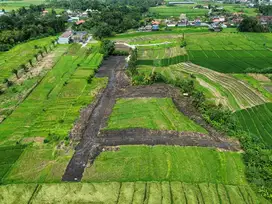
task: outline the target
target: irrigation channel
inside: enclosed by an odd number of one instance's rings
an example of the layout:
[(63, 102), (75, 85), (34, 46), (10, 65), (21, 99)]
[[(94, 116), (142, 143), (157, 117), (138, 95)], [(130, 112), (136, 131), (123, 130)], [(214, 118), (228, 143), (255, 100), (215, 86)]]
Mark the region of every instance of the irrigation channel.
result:
[[(102, 150), (104, 146), (133, 145), (139, 144), (150, 145), (167, 145), (194, 146), (213, 147), (233, 151), (237, 151), (241, 150), (240, 146), (238, 141), (230, 139), (215, 130), (208, 124), (205, 121), (198, 112), (191, 104), (191, 99), (181, 95), (179, 90), (172, 86), (164, 84), (157, 84), (146, 86), (131, 86), (129, 80), (124, 71), (126, 62), (124, 57), (120, 56), (112, 56), (104, 61), (97, 74), (96, 77), (108, 77), (108, 86), (100, 93), (95, 102), (82, 111), (80, 118), (76, 123), (70, 135), (71, 139), (80, 143), (75, 147), (75, 152), (67, 167), (62, 179), (64, 181), (80, 181), (83, 175), (84, 170), (88, 162), (92, 163)], [(138, 97), (168, 97), (172, 99), (178, 110), (203, 127), (207, 130), (209, 134), (186, 132), (182, 132), (163, 130), (152, 130), (140, 128), (136, 128), (119, 130), (103, 130), (111, 113), (117, 98), (136, 98)]]

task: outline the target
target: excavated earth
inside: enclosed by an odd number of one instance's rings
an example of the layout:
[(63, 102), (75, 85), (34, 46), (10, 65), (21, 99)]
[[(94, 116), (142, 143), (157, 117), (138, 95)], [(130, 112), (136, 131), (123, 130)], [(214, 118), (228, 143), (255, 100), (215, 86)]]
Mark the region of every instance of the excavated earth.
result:
[[(91, 104), (86, 108), (81, 111), (81, 115), (79, 119), (75, 124), (70, 134), (71, 140), (80, 142), (75, 148), (75, 152), (69, 163), (63, 176), (63, 181), (80, 181), (82, 177), (85, 168), (88, 162), (92, 163), (102, 150), (104, 146), (132, 145), (136, 144), (155, 145), (159, 144), (166, 145), (193, 146), (213, 147), (233, 151), (240, 151), (241, 149), (238, 141), (227, 137), (213, 128), (206, 122), (192, 105), (191, 98), (182, 96), (179, 90), (172, 86), (164, 84), (157, 84), (146, 86), (130, 86), (129, 80), (124, 71), (126, 62), (124, 56), (112, 56), (103, 62), (103, 63), (96, 76), (97, 77), (108, 77), (108, 84), (106, 88), (98, 94), (96, 101)], [(136, 98), (139, 97), (168, 97), (172, 99), (178, 110), (203, 127), (208, 131), (208, 134), (189, 132), (181, 132), (165, 130), (152, 130), (140, 128), (136, 128), (117, 130), (104, 130), (117, 98)]]

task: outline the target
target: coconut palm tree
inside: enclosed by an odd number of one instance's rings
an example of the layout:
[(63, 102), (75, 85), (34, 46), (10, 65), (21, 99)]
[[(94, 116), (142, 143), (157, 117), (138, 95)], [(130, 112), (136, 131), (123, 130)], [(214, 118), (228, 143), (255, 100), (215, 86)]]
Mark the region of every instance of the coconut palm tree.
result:
[(18, 72), (18, 70), (16, 69), (12, 69), (12, 73), (15, 74), (16, 78), (19, 79)]

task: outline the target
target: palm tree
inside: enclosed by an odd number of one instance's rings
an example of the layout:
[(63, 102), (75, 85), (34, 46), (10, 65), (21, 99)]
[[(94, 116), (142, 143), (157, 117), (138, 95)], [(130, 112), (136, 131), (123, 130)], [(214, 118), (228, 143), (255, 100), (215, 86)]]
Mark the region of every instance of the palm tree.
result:
[(38, 51), (38, 53), (42, 56), (40, 57), (45, 57), (43, 55), (43, 51), (41, 50)]
[(33, 66), (33, 64), (32, 59), (30, 59), (28, 60), (30, 65), (31, 65), (32, 68)]
[(25, 64), (21, 64), (23, 65), (20, 65), (20, 69), (22, 69), (26, 72), (28, 72), (28, 69), (26, 65)]
[(18, 72), (18, 70), (16, 69), (12, 69), (12, 73), (15, 74), (17, 79), (19, 79)]
[(12, 81), (9, 81), (9, 79), (5, 78), (3, 82), (3, 83), (7, 85), (7, 87), (13, 86), (11, 85), (13, 84)]
[(44, 49), (47, 54), (48, 52), (46, 45), (45, 47), (44, 45)]
[(38, 54), (34, 54), (34, 56), (36, 59), (37, 62), (38, 60)]

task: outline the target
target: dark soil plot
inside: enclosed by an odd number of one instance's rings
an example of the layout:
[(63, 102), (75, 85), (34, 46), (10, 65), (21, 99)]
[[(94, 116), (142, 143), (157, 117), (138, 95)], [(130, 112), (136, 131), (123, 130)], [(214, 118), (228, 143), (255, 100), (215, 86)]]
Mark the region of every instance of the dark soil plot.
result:
[(17, 160), (20, 156), (24, 150), (25, 146), (21, 145), (16, 145), (18, 146), (12, 146), (0, 147), (0, 183), (2, 179), (3, 178), (10, 168)]

